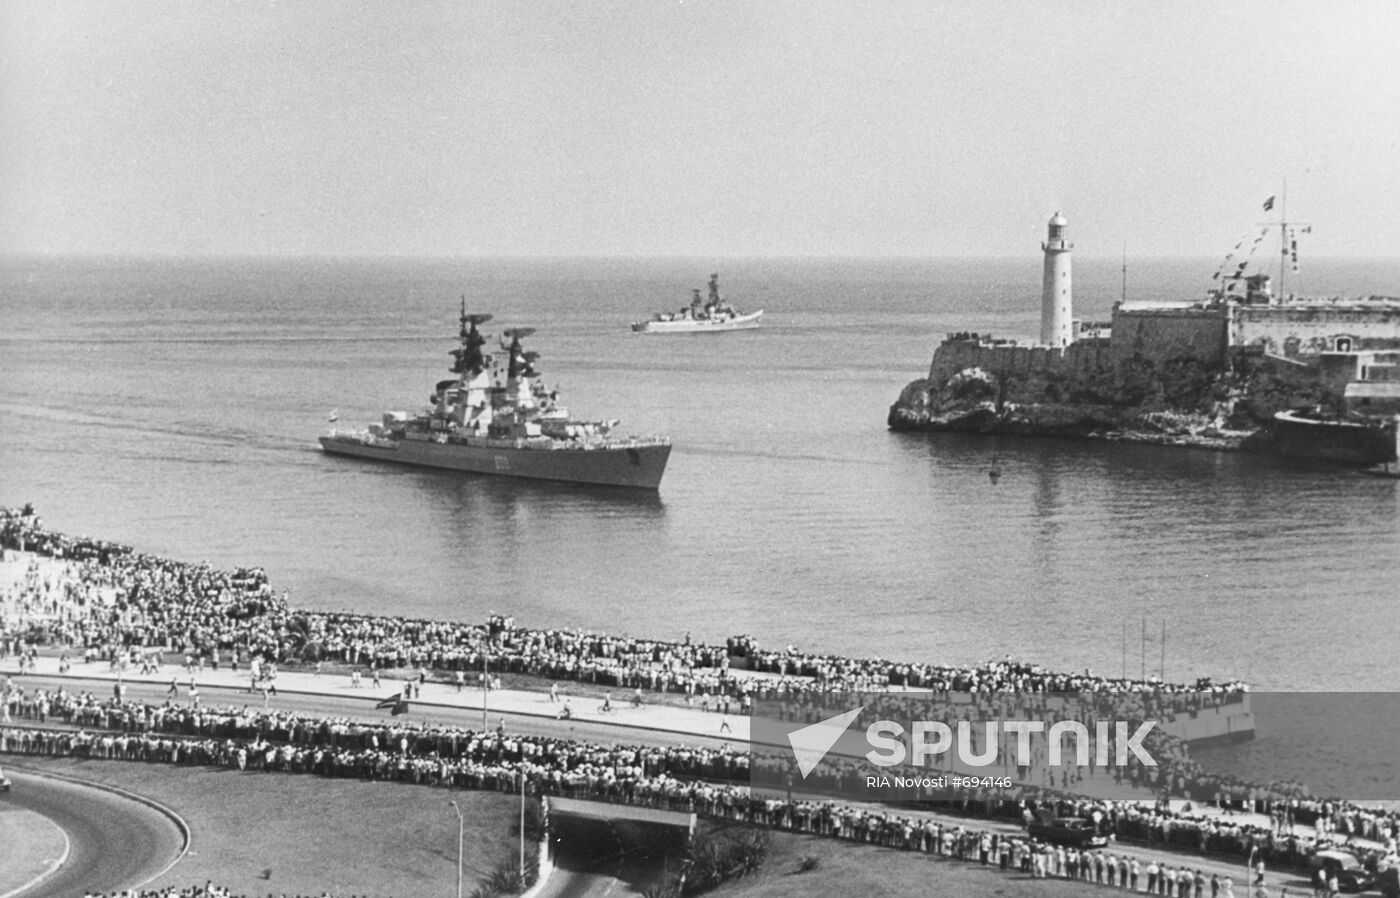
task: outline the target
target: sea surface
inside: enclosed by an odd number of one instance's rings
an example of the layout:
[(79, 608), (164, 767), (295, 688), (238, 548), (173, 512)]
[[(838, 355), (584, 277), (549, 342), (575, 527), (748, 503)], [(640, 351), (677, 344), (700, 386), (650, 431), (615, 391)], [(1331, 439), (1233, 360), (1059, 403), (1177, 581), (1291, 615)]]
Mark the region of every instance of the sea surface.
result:
[[(1009, 656), (1064, 670), (1246, 680), (1264, 690), (1400, 690), (1400, 482), (1251, 455), (1082, 441), (894, 434), (885, 413), (904, 385), (924, 373), (938, 339), (957, 329), (1032, 339), (1038, 330), (1040, 261), (1036, 255), (1010, 260), (803, 260), (7, 259), (0, 271), (0, 505), (35, 504), (48, 527), (128, 543), (143, 551), (221, 566), (262, 566), (296, 606), (478, 621), (497, 611), (526, 624), (718, 641), (736, 633), (824, 652), (959, 664)], [(315, 441), (335, 412), (341, 426), (377, 421), (385, 410), (417, 410), (446, 372), (463, 296), (469, 310), (496, 314), (486, 330), (532, 325), (541, 368), (575, 414), (623, 420), (623, 432), (668, 434), (676, 446), (659, 493), (645, 494), (383, 466), (321, 454)], [(715, 336), (634, 336), (628, 322), (683, 305), (713, 270), (735, 306), (766, 310), (761, 330)], [(1131, 300), (1187, 300), (1202, 297), (1218, 260), (1128, 260), (1126, 293)], [(1400, 265), (1393, 260), (1317, 262), (1289, 285), (1322, 294), (1400, 293)], [(1076, 317), (1104, 319), (1124, 289), (1120, 260), (1075, 258)]]

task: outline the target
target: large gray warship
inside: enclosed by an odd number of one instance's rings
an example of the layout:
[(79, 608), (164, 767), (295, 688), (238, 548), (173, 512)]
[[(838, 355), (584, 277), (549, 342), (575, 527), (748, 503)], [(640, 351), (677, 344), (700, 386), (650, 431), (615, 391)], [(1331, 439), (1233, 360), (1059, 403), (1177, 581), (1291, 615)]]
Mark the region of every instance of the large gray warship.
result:
[(536, 368), (537, 353), (524, 351), (521, 341), (535, 332), (532, 327), (503, 330), (505, 357), (504, 365), (482, 352), (487, 340), (477, 328), (492, 318), (487, 314), (467, 314), (464, 302), (460, 318), (459, 347), (451, 351), (454, 377), (438, 382), (430, 398), (431, 408), (414, 416), (400, 411), (385, 413), (382, 422), (357, 431), (333, 430), (319, 439), (324, 452), (395, 463), (513, 477), (658, 490), (672, 446), (662, 437), (613, 436), (615, 422), (574, 420), (558, 402), (557, 392), (545, 388)]

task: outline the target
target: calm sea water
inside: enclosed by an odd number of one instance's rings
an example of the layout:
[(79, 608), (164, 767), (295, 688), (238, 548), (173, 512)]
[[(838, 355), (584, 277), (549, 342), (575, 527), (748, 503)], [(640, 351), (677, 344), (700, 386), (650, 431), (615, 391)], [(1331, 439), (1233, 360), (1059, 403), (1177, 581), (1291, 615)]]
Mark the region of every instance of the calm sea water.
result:
[[(0, 276), (0, 503), (35, 502), (49, 527), (131, 543), (145, 551), (225, 566), (262, 565), (298, 606), (473, 620), (501, 611), (527, 623), (712, 640), (749, 632), (766, 643), (881, 657), (970, 662), (1008, 655), (1062, 669), (1243, 678), (1268, 689), (1400, 689), (1392, 645), (1400, 631), (1400, 483), (1251, 456), (1074, 441), (891, 434), (886, 409), (907, 382), (923, 374), (943, 332), (966, 329), (1033, 337), (1038, 327), (1039, 260), (999, 261), (723, 261), (720, 287), (738, 307), (767, 310), (762, 330), (707, 338), (633, 336), (628, 321), (683, 304), (713, 269), (710, 261), (5, 260)], [(403, 469), (324, 456), (314, 442), (336, 409), (342, 426), (421, 406), (447, 368), (461, 295), (471, 310), (496, 313), (488, 330), (531, 324), (547, 381), (559, 383), (573, 412), (624, 420), (624, 431), (669, 433), (676, 446), (658, 496)], [(1137, 300), (1199, 297), (1217, 261), (1131, 261), (1129, 292)], [(1400, 282), (1394, 261), (1315, 264), (1302, 288), (1325, 293), (1395, 292)], [(1104, 317), (1122, 288), (1118, 261), (1076, 259), (1076, 313)], [(993, 486), (985, 472), (995, 456), (1005, 475)]]

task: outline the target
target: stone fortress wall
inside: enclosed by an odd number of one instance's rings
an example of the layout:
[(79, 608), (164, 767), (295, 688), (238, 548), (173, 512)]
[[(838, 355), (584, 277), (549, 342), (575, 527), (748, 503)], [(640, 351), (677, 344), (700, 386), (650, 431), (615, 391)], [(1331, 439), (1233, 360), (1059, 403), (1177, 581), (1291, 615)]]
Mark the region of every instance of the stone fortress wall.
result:
[[(1074, 322), (1069, 328), (1054, 324), (1071, 314), (1068, 278), (1070, 247), (1066, 220), (1058, 211), (1049, 223), (1042, 302), (1042, 338), (1039, 344), (1025, 344), (976, 333), (950, 333), (933, 354), (927, 379), (937, 390), (960, 372), (977, 369), (998, 381), (1000, 396), (1017, 401), (1062, 401), (1073, 394), (1090, 401), (1122, 402), (1152, 395), (1165, 402), (1205, 390), (1203, 379), (1227, 372), (1264, 377), (1279, 401), (1316, 400), (1370, 391), (1367, 405), (1400, 406), (1400, 367), (1387, 356), (1400, 350), (1400, 297), (1373, 296), (1357, 299), (1283, 299), (1272, 296), (1269, 276), (1262, 273), (1238, 280), (1247, 287), (1244, 297), (1231, 297), (1221, 290), (1202, 302), (1167, 305), (1115, 304), (1109, 324)], [(1385, 386), (1355, 387), (1358, 381), (1385, 381)]]
[(1129, 361), (1146, 362), (1150, 367), (1189, 358), (1207, 369), (1219, 369), (1225, 362), (1228, 345), (1228, 320), (1222, 308), (1128, 308), (1119, 306), (1114, 310), (1110, 336), (1079, 339), (1065, 347), (1020, 344), (1013, 341), (998, 341), (980, 334), (952, 334), (935, 350), (928, 375), (930, 380), (946, 379), (963, 370), (976, 367), (996, 376), (1037, 373), (1057, 374), (1068, 377), (1115, 371)]
[[(1189, 360), (1208, 372), (1227, 369), (1233, 349), (1248, 349), (1317, 370), (1328, 368), (1328, 355), (1393, 351), (1400, 347), (1400, 298), (1370, 297), (1360, 301), (1293, 301), (1279, 304), (1203, 303), (1193, 307), (1115, 306), (1109, 336), (1084, 337), (1064, 347), (1022, 344), (979, 334), (950, 334), (934, 351), (928, 378), (945, 380), (963, 369), (979, 368), (995, 376), (1041, 373), (1069, 376), (1116, 372), (1131, 363), (1151, 369)], [(1091, 325), (1085, 332), (1100, 331)]]
[(1229, 344), (1236, 346), (1262, 346), (1267, 354), (1289, 358), (1315, 357), (1328, 352), (1350, 352), (1393, 349), (1400, 338), (1400, 298), (1372, 297), (1362, 301), (1353, 300), (1292, 302), (1276, 305), (1240, 305), (1233, 308), (1230, 323)]
[(1228, 344), (1228, 321), (1224, 308), (1125, 308), (1120, 306), (1113, 311), (1111, 342), (1115, 366), (1136, 358), (1154, 364), (1190, 358), (1209, 370), (1219, 368), (1225, 361)]

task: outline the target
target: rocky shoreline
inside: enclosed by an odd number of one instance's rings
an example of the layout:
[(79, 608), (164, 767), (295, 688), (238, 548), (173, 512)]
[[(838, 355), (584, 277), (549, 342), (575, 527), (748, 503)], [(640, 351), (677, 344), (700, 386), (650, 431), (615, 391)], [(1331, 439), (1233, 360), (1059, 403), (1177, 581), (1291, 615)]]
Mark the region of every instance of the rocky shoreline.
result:
[(1316, 406), (1328, 400), (1324, 385), (1313, 370), (1251, 352), (1233, 353), (1229, 367), (1214, 371), (1186, 358), (1159, 366), (1137, 357), (1112, 368), (1061, 370), (1028, 367), (1005, 371), (953, 364), (938, 350), (928, 375), (908, 383), (888, 410), (887, 425), (891, 430), (911, 432), (953, 432), (994, 435), (1063, 437), (1205, 449), (1214, 451), (1279, 452), (1273, 427), (1275, 411)]
[(947, 387), (922, 378), (907, 385), (888, 412), (887, 425), (892, 430), (904, 432), (950, 432), (995, 435), (1075, 438), (1223, 451), (1266, 451), (1267, 428), (1231, 425), (1216, 414), (1115, 405), (1105, 403), (1001, 402), (948, 395)]

